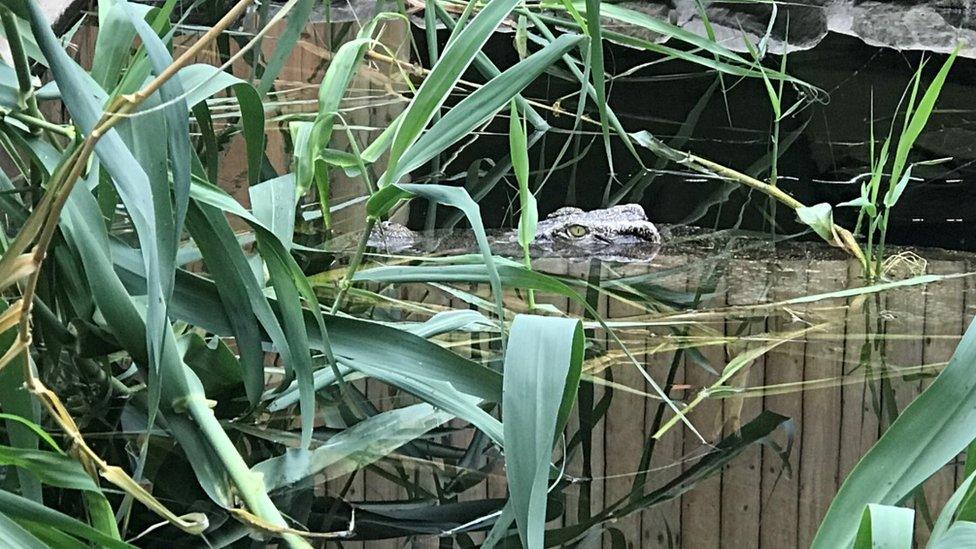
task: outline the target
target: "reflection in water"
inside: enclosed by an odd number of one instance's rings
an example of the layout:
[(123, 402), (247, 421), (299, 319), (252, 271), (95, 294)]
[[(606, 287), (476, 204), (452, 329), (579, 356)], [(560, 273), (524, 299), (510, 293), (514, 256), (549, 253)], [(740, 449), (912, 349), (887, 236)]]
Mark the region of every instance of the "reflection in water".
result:
[[(792, 420), (762, 444), (748, 447), (711, 476), (670, 491), (681, 497), (616, 519), (611, 524), (629, 540), (644, 539), (644, 546), (711, 547), (720, 538), (734, 546), (807, 546), (841, 482), (877, 438), (944, 367), (976, 308), (976, 281), (969, 274), (976, 266), (973, 255), (929, 250), (903, 250), (887, 266), (888, 281), (866, 286), (857, 263), (825, 246), (752, 237), (732, 231), (714, 232), (672, 227), (659, 254), (649, 263), (612, 264), (552, 257), (536, 259), (534, 268), (558, 276), (588, 301), (601, 318), (585, 313), (582, 303), (562, 295), (536, 293), (537, 313), (583, 316), (588, 336), (580, 409), (571, 420), (559, 462), (569, 483), (562, 490), (564, 527), (579, 523), (633, 497), (634, 491), (652, 492), (691, 470), (720, 443), (767, 410)], [(360, 306), (373, 306), (376, 317), (420, 320), (449, 309), (491, 309), (487, 284), (439, 282), (421, 285), (402, 285), (359, 294)], [(483, 322), (438, 337), (444, 346), (497, 368), (499, 339)], [(456, 462), (454, 473), (477, 472), (473, 491), (504, 497), (503, 459), (494, 450)], [(961, 465), (950, 464), (924, 485), (927, 507), (939, 510), (961, 477)], [(474, 433), (460, 422), (440, 440), (455, 451), (466, 448)], [(525, 295), (514, 291), (506, 295), (505, 306), (515, 312), (526, 312)], [(665, 389), (683, 412), (679, 418), (661, 399), (647, 378)], [(423, 264), (424, 260), (375, 257), (376, 261)], [(397, 466), (429, 468), (404, 456)], [(919, 541), (926, 539), (928, 527), (916, 528)], [(401, 405), (410, 397), (394, 396)]]

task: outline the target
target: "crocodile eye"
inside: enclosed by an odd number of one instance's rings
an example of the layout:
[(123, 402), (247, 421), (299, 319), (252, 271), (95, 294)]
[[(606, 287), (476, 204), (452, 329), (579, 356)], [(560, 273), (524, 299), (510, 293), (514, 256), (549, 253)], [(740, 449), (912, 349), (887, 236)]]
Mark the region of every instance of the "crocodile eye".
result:
[(566, 229), (567, 234), (572, 237), (576, 238), (580, 238), (584, 236), (589, 232), (587, 228), (582, 225), (576, 224), (572, 224), (574, 225), (569, 225)]

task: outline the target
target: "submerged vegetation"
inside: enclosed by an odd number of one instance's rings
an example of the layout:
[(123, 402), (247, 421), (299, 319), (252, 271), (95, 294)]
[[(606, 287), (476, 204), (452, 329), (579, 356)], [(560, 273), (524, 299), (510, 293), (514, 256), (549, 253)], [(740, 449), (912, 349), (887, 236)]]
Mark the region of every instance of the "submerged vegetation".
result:
[[(891, 212), (913, 181), (913, 169), (945, 161), (915, 153), (956, 59), (951, 53), (936, 72), (919, 64), (883, 138), (876, 138), (874, 116), (864, 128), (870, 163), (858, 197), (838, 204), (801, 202), (782, 185), (781, 155), (796, 138), (781, 126), (829, 93), (790, 74), (789, 56), (770, 47), (769, 34), (737, 50), (717, 39), (704, 2), (697, 2), (703, 35), (622, 3), (520, 0), (392, 2), (353, 21), (332, 22), (329, 2), (290, 0), (282, 4), (101, 0), (61, 37), (55, 34), (37, 0), (3, 0), (0, 14), (11, 62), (0, 65), (0, 145), (5, 153), (0, 185), (3, 309), (0, 315), (0, 538), (16, 547), (245, 546), (256, 540), (290, 547), (417, 542), (450, 547), (636, 546), (677, 544), (683, 523), (668, 511), (682, 501), (695, 514), (694, 494), (715, 495), (714, 482), (739, 474), (755, 496), (793, 485), (790, 545), (902, 547), (923, 539), (932, 547), (956, 547), (976, 531), (976, 447), (970, 448), (960, 480), (943, 482), (935, 509), (926, 483), (976, 440), (975, 332), (968, 330), (949, 359), (969, 306), (962, 296), (973, 263), (964, 257), (945, 271), (896, 273), (913, 257), (886, 242)], [(575, 198), (577, 163), (597, 154), (609, 169), (588, 181), (602, 187), (600, 208), (639, 200), (665, 169), (700, 175), (721, 191), (700, 209), (719, 208), (736, 188), (762, 205), (739, 210), (735, 227), (668, 229), (660, 258), (626, 265), (532, 257), (540, 215), (565, 204), (542, 204), (538, 197), (568, 170), (574, 174), (562, 195)], [(699, 105), (670, 137), (656, 136), (613, 110), (614, 73), (605, 52), (618, 45), (641, 53), (648, 66), (673, 63), (714, 81), (703, 100), (748, 81), (768, 97), (768, 155), (727, 166), (693, 152), (688, 140)], [(823, 475), (796, 460), (818, 448), (803, 432), (811, 412), (792, 404), (856, 384), (864, 390), (844, 413), (863, 412), (867, 443)], [(411, 257), (370, 249), (370, 231), (418, 204), (410, 225), (432, 229), (468, 225), (474, 245), (464, 253)], [(519, 250), (515, 259), (494, 255), (485, 221), (487, 195), (507, 185)], [(922, 328), (913, 332), (900, 315), (922, 288)], [(300, 52), (318, 52), (325, 68), (310, 87)], [(897, 346), (924, 336), (927, 351), (909, 364)], [(781, 228), (797, 221), (820, 243), (800, 244)], [(795, 509), (800, 496), (824, 485), (809, 516)], [(760, 234), (737, 230), (747, 214), (763, 219), (769, 230)], [(846, 228), (834, 219), (834, 207), (858, 209), (856, 225)], [(743, 503), (742, 523), (779, 512)], [(360, 117), (390, 107), (389, 121)], [(823, 416), (842, 413), (828, 401)]]

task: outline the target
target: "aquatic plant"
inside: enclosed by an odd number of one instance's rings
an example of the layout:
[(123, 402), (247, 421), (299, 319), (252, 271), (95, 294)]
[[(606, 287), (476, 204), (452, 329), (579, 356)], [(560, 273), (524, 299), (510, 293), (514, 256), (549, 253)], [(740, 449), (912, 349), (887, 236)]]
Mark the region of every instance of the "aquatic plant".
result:
[[(394, 536), (436, 532), (470, 540), (468, 531), (487, 530), (489, 543), (516, 536), (535, 546), (542, 539), (545, 520), (560, 508), (551, 492), (574, 484), (553, 467), (553, 445), (574, 449), (561, 435), (577, 396), (584, 350), (579, 320), (517, 316), (503, 303), (503, 287), (558, 291), (580, 297), (554, 278), (496, 263), (487, 247), (477, 205), (463, 188), (402, 183), (405, 175), (441, 154), (508, 106), (543, 133), (547, 128), (519, 91), (558, 62), (578, 71), (578, 58), (601, 57), (599, 29), (591, 15), (586, 33), (553, 35), (543, 17), (512, 0), (470, 3), (457, 21), (436, 3), (425, 17), (448, 22), (453, 34), (398, 118), (373, 142), (361, 147), (344, 122), (340, 106), (354, 75), (380, 49), (377, 34), (404, 15), (385, 14), (363, 24), (356, 36), (336, 50), (320, 87), (314, 119), (293, 123), (295, 170), (274, 174), (266, 157), (266, 100), (314, 5), (308, 0), (290, 0), (271, 16), (262, 4), (263, 25), (218, 66), (194, 64), (195, 56), (221, 40), (251, 2), (241, 0), (176, 57), (171, 0), (158, 7), (100, 1), (92, 69), (86, 72), (67, 52), (35, 2), (5, 3), (1, 13), (15, 62), (2, 73), (2, 146), (13, 161), (11, 177), (1, 177), (6, 230), (0, 276), (6, 294), (0, 406), (5, 427), (0, 462), (16, 469), (0, 492), (0, 528), (23, 545), (81, 543), (120, 548), (160, 535), (162, 526), (224, 546), (251, 534), (301, 548), (316, 540), (369, 539), (388, 535), (383, 520), (402, 522)], [(366, 233), (402, 203), (417, 197), (458, 209), (479, 235), (482, 267), (492, 291), (491, 317), (479, 315), (476, 322), (500, 336), (504, 372), (445, 349), (430, 337), (470, 326), (469, 316), (434, 317), (425, 323), (382, 323), (350, 315), (359, 303)], [(293, 219), (301, 197), (315, 195), (322, 224), (330, 229), (332, 172), (340, 168), (361, 179), (367, 194), (365, 234), (332, 289), (314, 284), (302, 264), (340, 266), (330, 252), (295, 244)], [(778, 427), (783, 419), (765, 415), (743, 436), (729, 439), (699, 464), (656, 491), (644, 490), (550, 536), (575, 540), (619, 515), (672, 498)], [(514, 9), (541, 31), (523, 32), (537, 46), (512, 68), (500, 72), (479, 50)], [(350, 505), (343, 500), (352, 480), (367, 471), (389, 475), (413, 496), (398, 511)], [(222, 142), (239, 134), (246, 144), (249, 209), (216, 185)], [(488, 451), (505, 452), (510, 497), (458, 505), (456, 495), (488, 478), (471, 463)], [(356, 380), (365, 378), (411, 395), (414, 403), (390, 408), (374, 405)], [(487, 78), (447, 113), (440, 108), (472, 65)], [(456, 417), (478, 430), (468, 445), (456, 449), (430, 440), (452, 434), (445, 424)], [(522, 133), (514, 132), (514, 163), (523, 183), (527, 234), (532, 221)], [(711, 44), (705, 63), (740, 74), (752, 74), (733, 55)], [(212, 96), (232, 93), (237, 109), (223, 130), (214, 125)], [(424, 464), (414, 472), (376, 465), (395, 451)], [(262, 38), (279, 22), (285, 23), (274, 50), (264, 62), (256, 52)], [(602, 98), (604, 74), (586, 67), (581, 90)], [(309, 507), (313, 479), (325, 477), (333, 495)], [(243, 59), (252, 60), (253, 84), (223, 71)], [(630, 141), (601, 100), (601, 127)], [(31, 72), (44, 66), (53, 83), (38, 91)], [(51, 101), (60, 101), (67, 111), (64, 119), (41, 114)], [(334, 135), (347, 134), (349, 151), (336, 148)], [(316, 420), (327, 401), (328, 430)], [(343, 474), (350, 478), (345, 487), (331, 486)], [(381, 157), (385, 166), (377, 178), (372, 173)], [(425, 521), (410, 526), (419, 509)]]
[[(753, 324), (763, 313), (702, 305), (718, 289), (733, 243), (698, 264), (691, 290), (663, 287), (668, 271), (606, 277), (598, 260), (586, 271), (554, 276), (535, 269), (528, 252), (539, 210), (534, 198), (556, 168), (579, 159), (584, 127), (596, 131), (610, 170), (604, 194), (608, 203), (642, 191), (656, 167), (671, 162), (754, 189), (806, 217), (811, 211), (777, 185), (776, 150), (766, 181), (683, 150), (683, 141), (626, 129), (607, 101), (606, 41), (618, 43), (729, 78), (754, 79), (768, 89), (776, 122), (823, 92), (766, 63), (760, 50), (745, 58), (713, 40), (619, 5), (586, 2), (402, 2), (397, 9), (335, 33), (312, 112), (292, 113), (281, 76), (316, 6), (312, 0), (257, 6), (253, 33), (233, 29), (252, 1), (188, 7), (180, 19), (200, 8), (219, 13), (209, 29), (184, 35), (173, 0), (154, 6), (100, 0), (90, 70), (74, 60), (33, 0), (0, 5), (0, 16), (14, 66), (0, 66), (0, 144), (11, 163), (0, 180), (4, 229), (0, 267), (0, 408), (2, 412), (0, 527), (4, 538), (20, 545), (123, 547), (180, 542), (226, 546), (256, 538), (292, 547), (436, 535), (463, 546), (523, 544), (531, 547), (623, 539), (619, 522), (686, 494), (756, 445), (786, 464), (791, 440), (790, 418), (767, 411), (748, 416), (720, 436), (700, 432), (687, 416), (717, 400), (765, 390), (736, 385), (757, 359), (823, 325), (763, 334), (767, 341), (734, 357), (704, 355), (749, 340), (716, 332), (709, 322)], [(368, 251), (370, 229), (416, 199), (452, 213), (447, 226), (464, 219), (476, 237), (474, 255), (404, 259)], [(636, 394), (654, 404), (647, 431), (634, 439), (639, 466), (618, 476), (628, 485), (598, 504), (595, 443), (616, 395)], [(511, 173), (518, 185), (520, 262), (493, 256), (477, 201)], [(379, 132), (358, 132), (348, 103), (363, 72), (381, 80), (403, 110)], [(493, 121), (508, 114), (508, 147), (460, 187), (441, 171)], [(363, 222), (352, 246), (345, 250), (333, 217), (351, 204), (335, 202), (334, 183), (341, 176), (362, 185)], [(531, 170), (529, 150), (555, 132), (541, 112), (566, 115), (573, 100), (572, 127), (552, 166)], [(398, 56), (385, 35), (422, 9), (428, 50), (413, 60)], [(558, 103), (527, 98), (523, 91), (547, 73), (569, 81), (578, 93)], [(908, 173), (907, 152), (934, 103), (927, 91), (904, 126), (895, 164)], [(237, 196), (220, 187), (229, 142), (243, 146), (246, 188)], [(502, 25), (512, 25), (518, 61), (503, 70), (483, 50)], [(860, 250), (849, 231), (814, 216), (817, 233), (857, 257)], [(861, 297), (943, 279), (935, 275), (844, 290), (843, 297)], [(785, 316), (801, 305), (839, 297), (830, 291), (755, 306)], [(646, 353), (667, 360), (658, 374), (637, 351), (650, 327), (668, 333), (660, 347)], [(642, 170), (627, 182), (617, 181), (611, 143), (620, 143)], [(271, 161), (271, 132), (278, 121), (286, 124), (291, 167)], [(695, 456), (664, 456), (664, 435), (684, 427)], [(838, 499), (839, 509), (856, 509), (897, 496), (846, 491)], [(675, 378), (685, 363), (714, 375), (708, 383), (680, 388)], [(606, 19), (680, 42), (679, 48), (607, 28)], [(636, 308), (636, 318), (614, 323), (600, 306), (608, 301)], [(968, 336), (941, 385), (955, 385), (973, 338)], [(963, 439), (927, 446), (927, 466), (938, 462)], [(415, 282), (440, 292), (448, 307), (415, 296)], [(783, 109), (785, 86), (802, 90), (803, 101)], [(405, 182), (424, 165), (433, 168), (431, 178)], [(904, 471), (905, 483), (931, 471), (925, 467)], [(906, 409), (904, 424), (934, 414)], [(885, 209), (875, 224), (884, 250)], [(956, 416), (943, 419), (941, 433), (958, 428)], [(203, 52), (214, 53), (216, 65), (197, 63)], [(969, 491), (955, 514), (965, 521)], [(886, 437), (906, 437), (897, 422)], [(437, 25), (449, 36), (440, 50)], [(672, 395), (690, 391), (687, 406)]]
[[(885, 259), (885, 247), (891, 211), (899, 201), (912, 180), (912, 172), (915, 167), (941, 163), (950, 159), (933, 159), (909, 163), (908, 160), (916, 142), (929, 120), (957, 54), (958, 48), (945, 61), (920, 98), (918, 96), (925, 63), (920, 64), (905, 91), (909, 98), (902, 117), (902, 125), (896, 138), (894, 158), (890, 154), (897, 116), (892, 118), (892, 124), (878, 151), (872, 104), (872, 118), (870, 122), (869, 153), (871, 163), (868, 180), (861, 184), (859, 197), (837, 205), (840, 207), (859, 207), (859, 213), (855, 233), (864, 232), (866, 236), (865, 253), (865, 275), (875, 279), (884, 276), (882, 266)], [(883, 195), (881, 192), (883, 181), (887, 181)]]

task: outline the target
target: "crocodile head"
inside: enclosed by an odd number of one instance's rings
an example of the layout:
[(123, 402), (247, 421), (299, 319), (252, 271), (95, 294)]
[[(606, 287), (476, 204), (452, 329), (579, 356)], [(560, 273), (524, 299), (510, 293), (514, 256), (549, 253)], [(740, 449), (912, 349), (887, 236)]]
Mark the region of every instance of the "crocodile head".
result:
[[(642, 207), (634, 203), (605, 209), (587, 211), (572, 207), (561, 208), (539, 222), (532, 246), (534, 257), (595, 258), (624, 261), (650, 261), (659, 251), (662, 239), (657, 229), (647, 218)], [(377, 225), (369, 236), (368, 245), (381, 250), (394, 253), (417, 249), (442, 250), (476, 250), (470, 231), (451, 238), (432, 238), (422, 233), (417, 233), (400, 224), (384, 221)], [(504, 255), (521, 256), (521, 251), (517, 245), (517, 231), (508, 231), (490, 242), (493, 250)]]
[(389, 221), (380, 221), (373, 229), (369, 236), (367, 244), (368, 246), (390, 252), (400, 252), (414, 247), (417, 242), (417, 234), (405, 226), (401, 224)]
[(649, 222), (643, 208), (636, 204), (627, 204), (604, 209), (586, 211), (573, 207), (563, 207), (550, 214), (547, 218), (539, 222), (535, 242), (542, 244), (569, 244), (582, 250), (601, 250), (610, 247), (623, 249), (629, 246), (641, 247), (659, 245), (661, 241), (660, 234), (654, 224)]

